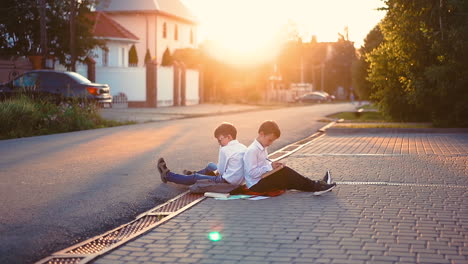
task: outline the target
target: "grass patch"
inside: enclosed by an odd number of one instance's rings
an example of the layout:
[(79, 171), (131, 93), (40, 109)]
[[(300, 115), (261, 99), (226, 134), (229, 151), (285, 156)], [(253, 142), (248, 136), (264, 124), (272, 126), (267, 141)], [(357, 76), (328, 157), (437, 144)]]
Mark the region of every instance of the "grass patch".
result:
[(386, 122), (389, 120), (386, 120), (382, 114), (378, 112), (364, 112), (360, 113), (354, 112), (343, 112), (328, 116), (328, 117), (336, 119), (343, 119), (350, 122)]
[(433, 126), (429, 123), (339, 123), (334, 125), (334, 127), (349, 128), (432, 128)]
[(0, 102), (0, 139), (5, 139), (34, 136), (75, 131), (116, 126), (130, 124), (135, 122), (121, 122), (105, 120), (98, 114), (98, 107), (94, 104), (75, 102), (71, 102), (56, 104), (47, 100), (33, 100), (25, 96), (20, 96), (16, 98), (13, 98)]

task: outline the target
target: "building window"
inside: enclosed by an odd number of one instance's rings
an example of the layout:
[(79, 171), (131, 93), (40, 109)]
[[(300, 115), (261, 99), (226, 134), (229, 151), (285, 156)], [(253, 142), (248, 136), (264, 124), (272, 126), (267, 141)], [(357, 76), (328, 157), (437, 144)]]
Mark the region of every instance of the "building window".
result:
[(165, 21), (163, 24), (163, 38), (167, 38), (167, 25)]
[(178, 40), (178, 27), (179, 26), (175, 25), (174, 40)]
[(121, 48), (121, 66), (124, 67), (125, 67), (125, 55), (126, 53), (125, 48)]
[(107, 49), (102, 49), (102, 66), (108, 66), (109, 54), (109, 50)]
[(194, 42), (193, 29), (191, 29), (190, 32), (190, 44), (193, 44)]

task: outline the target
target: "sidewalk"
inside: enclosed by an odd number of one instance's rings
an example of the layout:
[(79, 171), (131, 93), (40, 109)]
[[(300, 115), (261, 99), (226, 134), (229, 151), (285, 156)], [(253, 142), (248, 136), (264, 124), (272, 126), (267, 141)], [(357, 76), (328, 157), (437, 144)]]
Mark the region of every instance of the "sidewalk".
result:
[(118, 121), (133, 121), (140, 123), (159, 121), (192, 117), (214, 115), (233, 113), (252, 111), (263, 109), (271, 108), (274, 106), (260, 106), (254, 105), (232, 104), (199, 104), (197, 105), (164, 107), (152, 108), (104, 108), (100, 110), (101, 116), (106, 119)]
[[(257, 201), (247, 200), (234, 200), (224, 201), (207, 198), (171, 217), (133, 239), (98, 256), (91, 256), (91, 263), (103, 264), (132, 263), (310, 263), (468, 263), (468, 134), (439, 132), (435, 130), (423, 132), (400, 132), (397, 128), (375, 134), (370, 130), (361, 129), (355, 133), (348, 133), (331, 127), (326, 133), (303, 145), (297, 145), (297, 151), (284, 159), (289, 166), (314, 179), (321, 178), (326, 169), (331, 169), (333, 178), (339, 184), (334, 190), (321, 196), (314, 196), (310, 193), (290, 191), (280, 196)], [(209, 240), (208, 233), (218, 231), (222, 238), (218, 241)], [(172, 204), (154, 211), (167, 211)]]

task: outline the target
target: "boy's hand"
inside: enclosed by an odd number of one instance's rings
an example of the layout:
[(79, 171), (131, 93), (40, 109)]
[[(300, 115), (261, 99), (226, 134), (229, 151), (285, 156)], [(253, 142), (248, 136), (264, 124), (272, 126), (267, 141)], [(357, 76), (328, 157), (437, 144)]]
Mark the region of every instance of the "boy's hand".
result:
[(281, 168), (285, 166), (286, 165), (280, 162), (274, 161), (276, 162), (272, 162), (271, 164), (273, 168), (274, 169)]

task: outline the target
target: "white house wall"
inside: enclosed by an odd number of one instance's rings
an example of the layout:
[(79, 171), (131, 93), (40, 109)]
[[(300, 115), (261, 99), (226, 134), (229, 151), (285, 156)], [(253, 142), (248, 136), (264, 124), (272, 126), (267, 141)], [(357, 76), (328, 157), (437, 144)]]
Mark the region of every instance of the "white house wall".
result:
[[(139, 66), (143, 66), (147, 49), (149, 49), (152, 59), (156, 59), (158, 63), (161, 63), (163, 54), (168, 46), (172, 55), (176, 49), (189, 48), (197, 48), (197, 26), (164, 16), (157, 16), (153, 14), (136, 14), (108, 13), (112, 18), (139, 38), (139, 42), (135, 44), (137, 52)], [(163, 26), (165, 22), (167, 26), (167, 37), (163, 38)], [(175, 27), (176, 23), (178, 26), (178, 40), (174, 40)], [(190, 42), (190, 30), (193, 30), (193, 43)]]
[[(157, 36), (157, 41), (158, 45), (157, 56), (159, 62), (161, 61), (163, 54), (168, 47), (172, 55), (176, 49), (191, 48), (196, 48), (197, 38), (196, 26), (189, 24), (183, 23), (177, 20), (166, 17), (157, 17), (157, 27), (158, 31)], [(163, 36), (163, 29), (164, 23), (166, 23), (167, 29), (167, 34), (165, 39)], [(175, 40), (175, 24), (178, 28), (178, 40)], [(193, 43), (190, 42), (190, 33), (191, 29), (193, 32)]]
[[(96, 66), (96, 83), (107, 84), (111, 87), (111, 95), (115, 96), (121, 93), (127, 94), (128, 101), (146, 101), (146, 67), (106, 67)], [(172, 106), (174, 102), (174, 67), (166, 67), (158, 65), (157, 70), (157, 107)], [(199, 87), (199, 74), (198, 70), (186, 69), (186, 105), (191, 105), (198, 104), (200, 100)], [(83, 64), (77, 64), (76, 72), (87, 77), (87, 66)], [(56, 65), (54, 69), (61, 71), (66, 71), (65, 67), (61, 65)]]
[(174, 85), (174, 74), (173, 67), (168, 67), (158, 66), (157, 73), (157, 106), (173, 106), (173, 99), (174, 93), (173, 89)]
[(198, 104), (200, 100), (199, 95), (199, 73), (197, 70), (193, 70), (187, 69), (186, 72), (186, 105), (191, 105)]
[(146, 101), (146, 68), (142, 67), (130, 67), (126, 68), (114, 67), (96, 67), (96, 83), (103, 83), (108, 84), (111, 88), (111, 94), (114, 96), (120, 93), (123, 93), (127, 95), (129, 101)]

